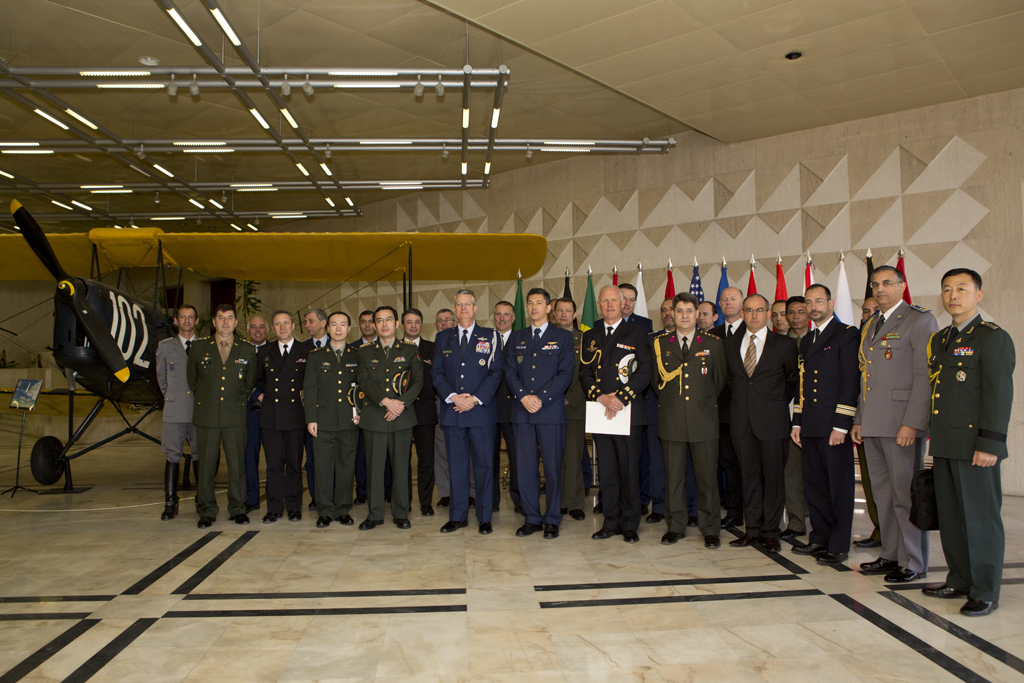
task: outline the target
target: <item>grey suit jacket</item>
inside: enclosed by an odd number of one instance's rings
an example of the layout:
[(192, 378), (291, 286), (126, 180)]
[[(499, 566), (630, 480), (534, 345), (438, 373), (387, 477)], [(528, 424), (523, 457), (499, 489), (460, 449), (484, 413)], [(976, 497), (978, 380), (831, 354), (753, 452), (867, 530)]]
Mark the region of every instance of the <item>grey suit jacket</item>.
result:
[(192, 423), (194, 400), (187, 381), (187, 358), (185, 348), (178, 335), (160, 341), (155, 352), (158, 382), (165, 401), (163, 412), (163, 421), (174, 423)]
[(895, 437), (902, 425), (918, 429), (918, 438), (926, 436), (931, 396), (928, 375), (927, 345), (932, 334), (938, 330), (937, 320), (930, 312), (919, 307), (902, 304), (888, 317), (879, 333), (874, 335), (879, 313), (871, 317), (862, 327), (859, 355), (862, 385), (854, 425), (861, 425), (861, 435), (865, 437)]

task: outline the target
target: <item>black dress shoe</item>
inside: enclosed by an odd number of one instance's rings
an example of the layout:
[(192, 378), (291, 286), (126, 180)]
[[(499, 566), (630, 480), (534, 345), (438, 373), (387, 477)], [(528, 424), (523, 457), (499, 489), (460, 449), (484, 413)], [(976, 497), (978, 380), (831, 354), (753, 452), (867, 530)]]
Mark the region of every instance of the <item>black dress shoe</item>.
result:
[(861, 563), (860, 566), (861, 573), (866, 575), (887, 574), (898, 567), (898, 561), (894, 560), (888, 560), (880, 558), (872, 562)]
[(718, 549), (720, 546), (720, 540), (718, 536), (712, 535), (706, 535), (704, 541), (705, 547), (711, 549)]
[(393, 519), (394, 523), (398, 528), (403, 530), (411, 528), (411, 522), (407, 519)]
[(585, 514), (582, 510), (578, 509), (574, 509), (569, 512), (569, 516), (575, 520), (580, 521), (585, 519)]
[(680, 533), (669, 531), (662, 536), (661, 541), (662, 544), (667, 545), (675, 544), (679, 540), (685, 535)]
[(603, 514), (603, 506), (601, 502), (598, 502), (594, 507), (593, 509), (593, 513), (596, 514)]
[(664, 521), (664, 515), (656, 512), (651, 514), (644, 520), (648, 523), (658, 523)]
[(623, 531), (623, 540), (628, 543), (639, 543), (639, 537), (636, 531), (631, 530)]
[(201, 529), (211, 527), (215, 519), (205, 516), (200, 518), (196, 526)]
[(531, 535), (544, 529), (541, 525), (534, 524), (527, 522), (517, 529), (515, 533), (516, 537), (523, 537)]
[(984, 601), (970, 598), (960, 610), (961, 614), (972, 617), (989, 615), (998, 607), (998, 601)]
[(476, 498), (471, 496), (469, 499), (468, 504), (471, 507), (475, 506), (476, 502)]
[(736, 517), (730, 516), (726, 516), (721, 523), (721, 528), (727, 528), (736, 526), (742, 523), (741, 519)]
[(358, 505), (367, 503), (366, 502), (368, 498), (364, 495), (360, 496), (357, 496), (354, 500), (354, 504)]
[(437, 503), (437, 507), (448, 507), (450, 503), (450, 497), (446, 496), (440, 498)]
[(779, 538), (775, 537), (768, 537), (763, 540), (763, 546), (766, 551), (770, 553), (779, 553), (781, 550), (781, 543)]
[(515, 506), (514, 508), (514, 512), (515, 514), (524, 515), (524, 512), (521, 506)]
[(302, 513), (297, 511), (287, 513), (289, 522), (296, 522), (301, 521), (302, 517)]
[(433, 516), (435, 513), (433, 507), (430, 505), (424, 505), (420, 507), (421, 516)]
[(311, 499), (310, 502), (307, 507), (308, 510), (315, 510), (316, 508), (316, 504), (315, 499)]
[(805, 532), (798, 532), (794, 530), (790, 529), (786, 529), (781, 535), (782, 540), (791, 540), (800, 536), (805, 535)]
[(841, 553), (825, 552), (817, 557), (817, 564), (832, 566), (840, 565), (849, 558), (849, 553)]
[(268, 524), (273, 523), (277, 521), (280, 515), (273, 513), (268, 512), (262, 519), (263, 524)]
[(608, 539), (616, 535), (621, 535), (623, 532), (619, 529), (611, 529), (603, 527), (592, 535), (592, 539), (599, 540), (603, 540)]
[(930, 597), (946, 599), (952, 599), (968, 597), (968, 591), (959, 590), (945, 584), (940, 585), (936, 584), (923, 588), (921, 592)]
[(641, 515), (647, 515), (649, 512), (649, 507), (646, 505), (641, 505)]
[(449, 533), (468, 526), (468, 521), (449, 521), (442, 526), (440, 530), (441, 533)]
[(245, 514), (247, 514), (256, 510), (260, 509), (260, 505), (256, 504), (258, 505), (246, 505), (245, 510)]
[(560, 507), (560, 514), (565, 515), (568, 513), (568, 509), (566, 507), (562, 507), (561, 509)]
[(361, 530), (370, 530), (375, 528), (375, 527), (383, 525), (383, 520), (375, 520), (367, 519), (360, 523), (358, 527)]
[(735, 547), (748, 547), (761, 540), (748, 534), (743, 534), (743, 535), (730, 542), (729, 545)]
[(316, 521), (316, 528), (325, 528), (329, 526), (332, 518), (325, 516), (320, 516)]
[(690, 516), (688, 517), (688, 521), (687, 523), (689, 527), (694, 527), (698, 526), (698, 518), (695, 516)]
[(492, 533), (493, 529), (491, 524), (487, 522), (479, 524), (478, 532), (482, 535), (488, 535)]
[(919, 578), (924, 578), (927, 574), (927, 572), (915, 572), (898, 566), (897, 568), (885, 575), (883, 580), (887, 583), (906, 583)]
[(238, 514), (233, 517), (234, 522), (239, 525), (247, 525), (251, 523), (247, 515), (243, 514)]
[(881, 547), (881, 542), (869, 537), (864, 539), (856, 540), (853, 543), (854, 546), (858, 548), (868, 549)]
[(554, 539), (558, 538), (559, 534), (559, 526), (552, 524), (545, 524), (543, 528), (544, 529), (544, 533), (543, 537), (546, 539)]
[(350, 526), (354, 524), (354, 520), (351, 516), (347, 514), (343, 514), (338, 517), (337, 520), (340, 524)]
[(807, 544), (797, 545), (793, 547), (792, 552), (799, 555), (817, 557), (827, 552), (827, 546), (815, 543), (809, 543)]

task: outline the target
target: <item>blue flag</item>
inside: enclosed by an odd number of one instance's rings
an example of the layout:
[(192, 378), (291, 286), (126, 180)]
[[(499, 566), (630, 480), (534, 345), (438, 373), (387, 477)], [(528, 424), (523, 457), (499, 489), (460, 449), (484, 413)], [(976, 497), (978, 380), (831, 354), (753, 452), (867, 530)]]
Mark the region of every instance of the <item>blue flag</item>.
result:
[(689, 289), (689, 293), (696, 297), (699, 303), (704, 301), (705, 299), (700, 277), (699, 270), (699, 266), (694, 265), (692, 278)]
[(729, 283), (727, 273), (727, 268), (723, 261), (723, 265), (721, 269), (721, 275), (715, 302), (717, 312), (720, 321), (724, 321), (725, 319), (719, 303), (720, 302), (723, 291), (730, 286)]

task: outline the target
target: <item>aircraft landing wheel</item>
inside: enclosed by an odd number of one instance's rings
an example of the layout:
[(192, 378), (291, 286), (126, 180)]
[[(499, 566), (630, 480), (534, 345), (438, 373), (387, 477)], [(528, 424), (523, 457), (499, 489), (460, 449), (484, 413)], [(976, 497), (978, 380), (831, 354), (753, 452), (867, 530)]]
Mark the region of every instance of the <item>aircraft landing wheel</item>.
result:
[(60, 456), (64, 446), (58, 438), (51, 436), (47, 436), (38, 440), (33, 447), (31, 455), (31, 470), (34, 478), (40, 485), (52, 485), (60, 479), (64, 472), (64, 459)]

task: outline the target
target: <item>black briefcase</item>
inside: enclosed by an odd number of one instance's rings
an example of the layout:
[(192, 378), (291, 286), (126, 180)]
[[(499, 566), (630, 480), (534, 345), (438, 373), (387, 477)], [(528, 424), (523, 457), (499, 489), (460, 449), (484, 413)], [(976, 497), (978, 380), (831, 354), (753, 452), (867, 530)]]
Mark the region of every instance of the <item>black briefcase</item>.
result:
[(939, 529), (939, 524), (933, 470), (929, 468), (917, 471), (912, 479), (911, 490), (911, 502), (910, 521), (921, 530), (928, 531)]

